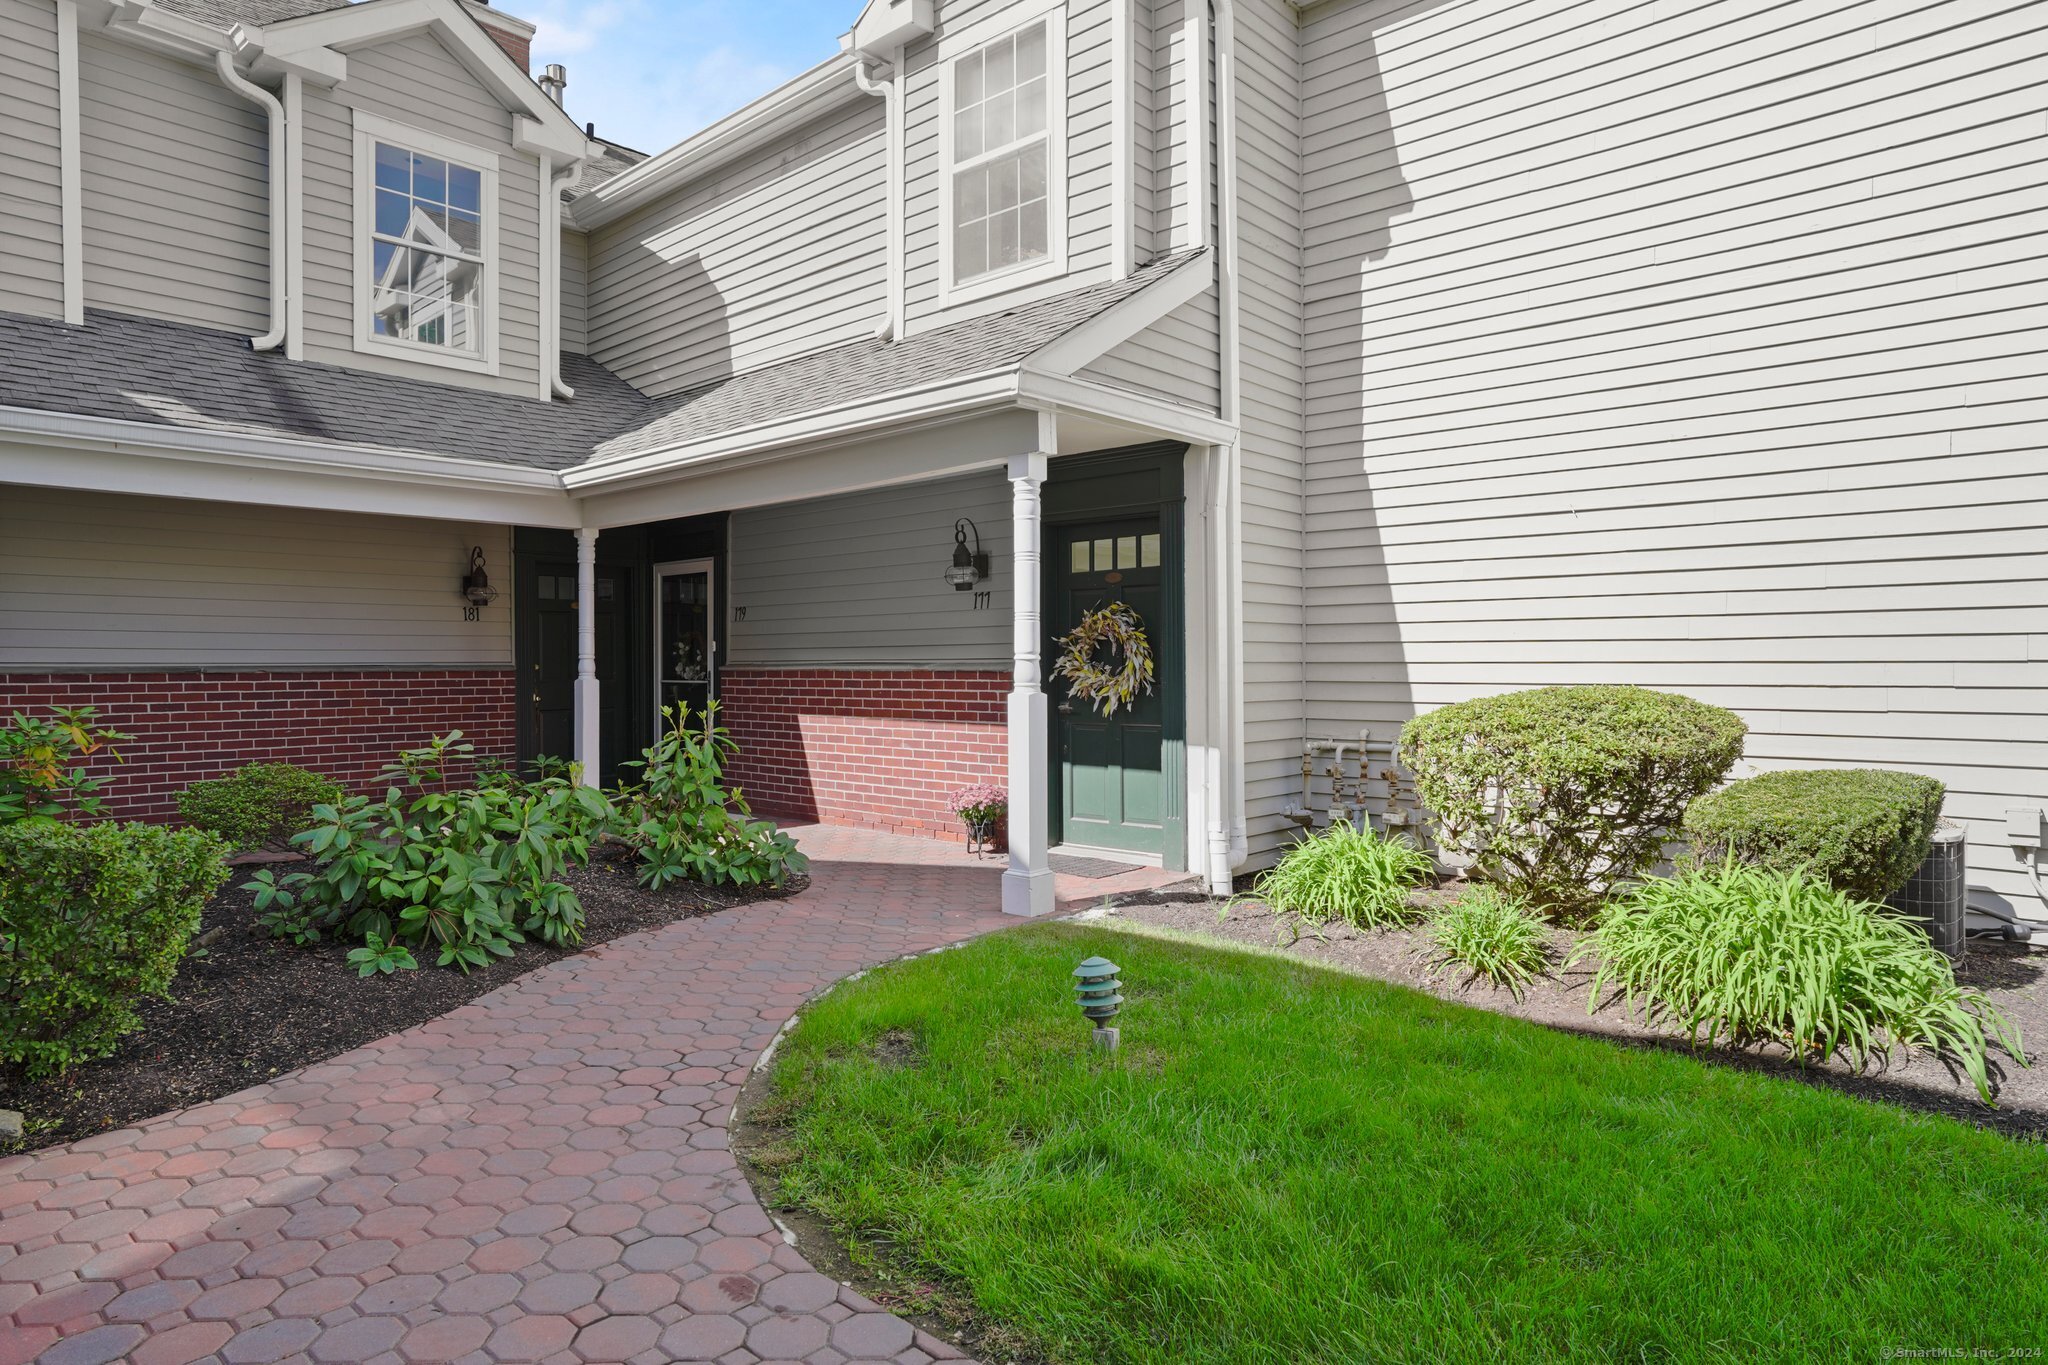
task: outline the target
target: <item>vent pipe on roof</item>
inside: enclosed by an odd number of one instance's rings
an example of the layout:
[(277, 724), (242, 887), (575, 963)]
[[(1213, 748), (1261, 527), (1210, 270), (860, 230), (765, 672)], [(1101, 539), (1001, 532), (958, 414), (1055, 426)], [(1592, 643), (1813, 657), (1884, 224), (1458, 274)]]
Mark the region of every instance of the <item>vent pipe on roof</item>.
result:
[(560, 64), (548, 64), (538, 82), (544, 92), (559, 107), (563, 105), (567, 80), (565, 67)]

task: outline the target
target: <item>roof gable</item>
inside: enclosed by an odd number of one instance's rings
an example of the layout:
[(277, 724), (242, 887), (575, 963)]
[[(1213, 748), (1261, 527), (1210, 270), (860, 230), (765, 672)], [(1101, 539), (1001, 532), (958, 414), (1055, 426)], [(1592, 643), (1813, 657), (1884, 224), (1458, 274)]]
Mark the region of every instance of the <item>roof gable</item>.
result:
[(548, 153), (564, 160), (581, 160), (590, 154), (590, 145), (579, 125), (520, 68), (459, 0), (363, 0), (266, 25), (256, 32), (239, 35), (245, 47), (259, 51), (263, 59), (283, 65), (300, 64), (320, 49), (344, 54), (417, 33), (430, 33), (515, 119), (514, 142), (524, 150)]

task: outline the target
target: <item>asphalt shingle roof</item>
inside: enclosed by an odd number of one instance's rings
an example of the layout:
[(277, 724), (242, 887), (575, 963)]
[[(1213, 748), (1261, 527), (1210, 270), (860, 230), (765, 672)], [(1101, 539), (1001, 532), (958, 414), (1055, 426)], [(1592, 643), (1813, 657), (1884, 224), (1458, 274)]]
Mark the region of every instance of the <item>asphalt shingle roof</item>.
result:
[(919, 386), (1009, 368), (1202, 253), (1184, 250), (1128, 276), (890, 343), (861, 341), (723, 379), (668, 398), (652, 399), (584, 355), (563, 354), (563, 377), (577, 392), (574, 400), (554, 403), (253, 352), (242, 334), (92, 309), (84, 327), (0, 312), (0, 405), (179, 428), (344, 444), (561, 471), (592, 460), (653, 451)]
[(645, 420), (650, 400), (583, 355), (563, 355), (563, 378), (577, 391), (575, 400), (553, 403), (398, 376), (376, 374), (251, 351), (244, 335), (90, 309), (83, 327), (0, 312), (0, 405), (198, 430), (329, 442), (559, 471), (585, 461), (595, 440)]
[(602, 154), (583, 163), (577, 180), (564, 191), (564, 199), (589, 191), (606, 182), (647, 158), (646, 154), (600, 138), (596, 139), (603, 148)]
[(257, 26), (285, 21), (344, 7), (350, 0), (156, 0), (158, 7), (198, 21), (225, 29), (239, 23)]
[(654, 416), (597, 444), (593, 458), (614, 458), (701, 440), (775, 419), (821, 410), (907, 388), (1013, 366), (1110, 307), (1136, 294), (1203, 252), (1198, 248), (1170, 254), (1126, 277), (895, 341), (865, 340), (727, 378), (660, 401)]

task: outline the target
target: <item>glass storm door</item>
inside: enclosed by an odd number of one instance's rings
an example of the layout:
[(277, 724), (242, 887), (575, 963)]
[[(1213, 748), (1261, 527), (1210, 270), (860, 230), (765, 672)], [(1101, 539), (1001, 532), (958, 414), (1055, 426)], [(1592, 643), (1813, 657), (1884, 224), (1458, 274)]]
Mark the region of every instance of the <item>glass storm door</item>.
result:
[(686, 706), (693, 721), (700, 717), (712, 697), (715, 667), (712, 621), (713, 577), (710, 559), (656, 565), (655, 627), (657, 687), (656, 696), (658, 708)]
[(1119, 600), (1133, 609), (1146, 632), (1158, 672), (1153, 689), (1110, 717), (1100, 714), (1094, 704), (1069, 696), (1065, 681), (1048, 674), (1060, 796), (1059, 842), (1105, 849), (1162, 854), (1165, 801), (1163, 762), (1164, 694), (1170, 685), (1163, 608), (1160, 518), (1156, 515), (1050, 528), (1046, 537), (1053, 580), (1051, 632), (1055, 638), (1073, 629), (1088, 612)]

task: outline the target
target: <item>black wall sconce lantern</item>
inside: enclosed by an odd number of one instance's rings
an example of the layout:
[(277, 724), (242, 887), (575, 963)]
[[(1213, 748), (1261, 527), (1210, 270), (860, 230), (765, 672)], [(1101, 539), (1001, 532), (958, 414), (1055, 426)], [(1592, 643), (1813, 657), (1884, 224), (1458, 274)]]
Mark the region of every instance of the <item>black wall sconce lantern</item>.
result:
[[(971, 591), (990, 574), (990, 557), (981, 549), (978, 528), (969, 518), (960, 518), (954, 526), (955, 545), (950, 566), (945, 573), (944, 579), (958, 591)], [(968, 547), (968, 537), (971, 531), (974, 539), (974, 547), (971, 552)]]
[(465, 601), (473, 607), (480, 608), (492, 602), (499, 594), (490, 584), (486, 570), (484, 551), (478, 546), (472, 549), (469, 569), (462, 582), (460, 592)]

